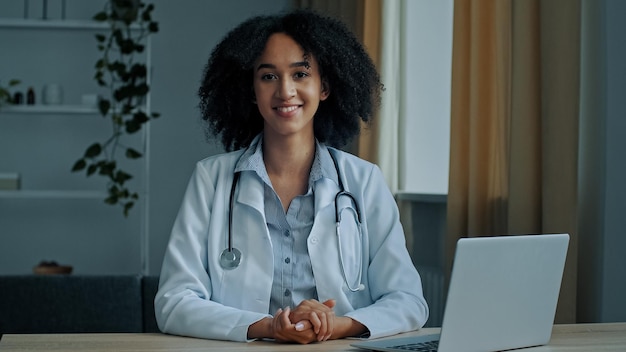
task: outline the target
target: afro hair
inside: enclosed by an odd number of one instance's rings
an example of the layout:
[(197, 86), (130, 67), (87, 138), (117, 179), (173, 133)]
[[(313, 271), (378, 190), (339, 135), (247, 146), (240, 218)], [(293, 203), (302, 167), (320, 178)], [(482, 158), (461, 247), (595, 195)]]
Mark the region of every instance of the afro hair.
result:
[(343, 146), (360, 132), (361, 121), (369, 123), (378, 104), (383, 87), (374, 64), (362, 45), (343, 23), (333, 18), (324, 16), (309, 10), (298, 10), (286, 14), (254, 17), (245, 21), (229, 32), (213, 50), (205, 68), (199, 92), (202, 119), (207, 122), (207, 134), (221, 137), (222, 144), (227, 151), (247, 147), (255, 136), (263, 130), (263, 119), (254, 103), (253, 78), (253, 64), (262, 53), (269, 37), (275, 33), (285, 33), (296, 41), (302, 48), (306, 56), (311, 55), (317, 60), (322, 80), (327, 83), (331, 93), (327, 100), (322, 101), (314, 117), (314, 135), (320, 142), (337, 147)]

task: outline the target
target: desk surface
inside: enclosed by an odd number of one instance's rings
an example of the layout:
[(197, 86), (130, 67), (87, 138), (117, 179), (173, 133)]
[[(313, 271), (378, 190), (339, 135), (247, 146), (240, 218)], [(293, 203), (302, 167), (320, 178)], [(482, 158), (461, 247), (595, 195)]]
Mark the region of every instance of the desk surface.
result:
[[(219, 341), (180, 337), (161, 334), (129, 334), (5, 334), (0, 341), (0, 348), (3, 352), (28, 351), (177, 351), (228, 351), (232, 352), (249, 351), (364, 351), (350, 347), (351, 339), (329, 341), (322, 343), (310, 345), (285, 345), (262, 341), (243, 343)], [(598, 324), (555, 325), (549, 345), (525, 349), (524, 352), (551, 351), (626, 351), (626, 323), (608, 323)], [(437, 328), (429, 328), (396, 336), (420, 335), (438, 332)]]

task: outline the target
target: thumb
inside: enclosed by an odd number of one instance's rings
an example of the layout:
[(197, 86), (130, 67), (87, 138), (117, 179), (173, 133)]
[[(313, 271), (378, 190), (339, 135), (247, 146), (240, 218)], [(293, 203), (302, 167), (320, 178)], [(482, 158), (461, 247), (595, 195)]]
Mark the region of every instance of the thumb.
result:
[(324, 305), (330, 308), (333, 308), (335, 306), (336, 302), (334, 299), (329, 299), (325, 301), (324, 300), (323, 305)]
[(303, 320), (295, 324), (295, 330), (298, 331), (302, 331), (307, 330), (312, 328), (312, 323), (308, 320)]

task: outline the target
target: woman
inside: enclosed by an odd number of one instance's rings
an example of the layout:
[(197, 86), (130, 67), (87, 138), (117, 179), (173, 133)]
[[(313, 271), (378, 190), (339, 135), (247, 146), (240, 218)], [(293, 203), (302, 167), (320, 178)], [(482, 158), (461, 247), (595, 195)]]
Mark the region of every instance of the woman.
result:
[(199, 91), (202, 113), (212, 133), (220, 136), (226, 150), (237, 150), (199, 161), (191, 178), (166, 251), (155, 304), (157, 321), (161, 330), (167, 333), (206, 338), (242, 341), (265, 338), (283, 342), (306, 343), (348, 337), (379, 337), (420, 328), (428, 318), (428, 307), (423, 297), (420, 278), (407, 252), (396, 205), (379, 169), (375, 165), (329, 146), (340, 146), (359, 133), (360, 121), (369, 122), (382, 89), (375, 67), (361, 45), (341, 22), (307, 11), (297, 11), (283, 15), (256, 17), (246, 21), (230, 32), (213, 50)]

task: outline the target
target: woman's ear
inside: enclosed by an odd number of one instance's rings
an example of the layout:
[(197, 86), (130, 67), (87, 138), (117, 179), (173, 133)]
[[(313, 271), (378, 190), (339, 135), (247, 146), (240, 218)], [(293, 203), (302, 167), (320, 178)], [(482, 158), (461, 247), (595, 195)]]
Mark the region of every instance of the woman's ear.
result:
[(320, 98), (322, 101), (327, 99), (330, 94), (330, 88), (328, 83), (326, 80), (322, 80), (321, 89), (322, 87)]

